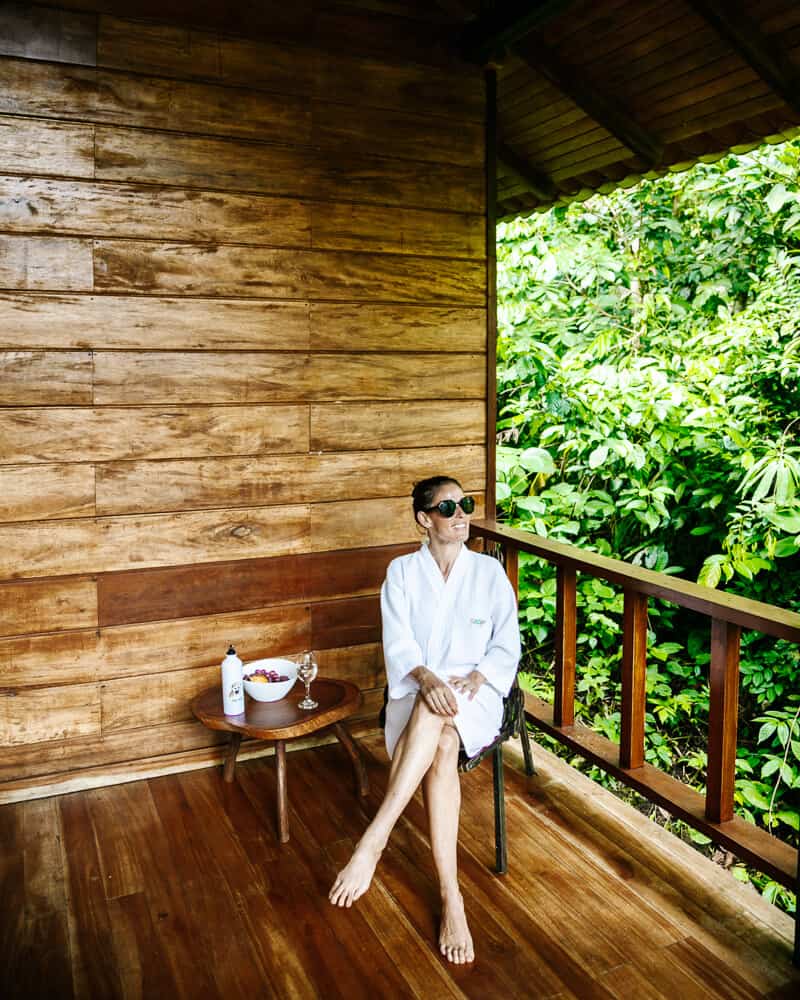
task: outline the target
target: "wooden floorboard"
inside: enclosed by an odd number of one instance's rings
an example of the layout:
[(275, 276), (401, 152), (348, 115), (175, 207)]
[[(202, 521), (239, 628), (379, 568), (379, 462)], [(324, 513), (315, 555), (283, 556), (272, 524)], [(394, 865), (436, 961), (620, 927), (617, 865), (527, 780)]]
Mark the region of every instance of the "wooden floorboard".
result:
[(405, 998), (491, 1000), (512, 996), (544, 998), (662, 998), (666, 1000), (781, 999), (800, 995), (800, 974), (791, 965), (791, 921), (684, 846), (553, 758), (537, 748), (541, 771), (532, 779), (506, 767), (509, 875), (495, 876), (490, 764), (462, 777), (463, 799), (459, 852), (462, 887), (478, 956), (471, 967), (451, 967), (437, 952), (439, 897), (421, 798), (416, 796), (398, 824), (369, 891), (351, 910), (330, 907), (326, 891), (380, 802), (388, 772), (380, 738), (363, 741), (372, 789), (364, 801), (355, 794), (349, 761), (336, 744), (288, 755), (290, 842), (280, 846), (276, 835), (274, 758), (240, 761), (234, 784), (225, 784), (217, 767), (0, 807), (0, 995), (4, 1000), (231, 997), (363, 1000)]

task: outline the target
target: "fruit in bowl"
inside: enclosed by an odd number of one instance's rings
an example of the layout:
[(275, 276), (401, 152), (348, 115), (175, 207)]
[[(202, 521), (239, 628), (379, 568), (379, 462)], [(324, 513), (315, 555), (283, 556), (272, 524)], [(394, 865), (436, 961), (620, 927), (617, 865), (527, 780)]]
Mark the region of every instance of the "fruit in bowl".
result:
[(290, 660), (274, 658), (267, 658), (244, 664), (243, 677), (245, 692), (255, 700), (262, 702), (268, 702), (280, 700), (288, 694), (297, 679), (297, 664)]

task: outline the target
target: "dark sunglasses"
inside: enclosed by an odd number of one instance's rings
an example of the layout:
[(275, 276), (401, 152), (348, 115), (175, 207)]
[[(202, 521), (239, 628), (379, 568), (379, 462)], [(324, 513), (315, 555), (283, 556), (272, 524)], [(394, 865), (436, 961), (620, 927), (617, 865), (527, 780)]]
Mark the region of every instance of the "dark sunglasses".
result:
[(475, 506), (475, 502), (474, 497), (466, 496), (457, 501), (447, 499), (440, 501), (437, 505), (424, 509), (428, 513), (435, 511), (445, 518), (451, 518), (455, 513), (457, 507), (460, 506), (463, 512), (468, 515), (474, 512)]

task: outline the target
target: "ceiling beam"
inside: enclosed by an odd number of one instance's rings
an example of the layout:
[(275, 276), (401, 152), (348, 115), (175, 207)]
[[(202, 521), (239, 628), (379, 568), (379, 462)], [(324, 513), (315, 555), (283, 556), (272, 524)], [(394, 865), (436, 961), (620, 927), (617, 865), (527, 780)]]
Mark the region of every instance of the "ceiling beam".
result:
[(757, 23), (743, 10), (740, 0), (689, 0), (690, 6), (710, 24), (720, 36), (725, 39), (775, 93), (796, 111), (800, 112), (800, 71), (780, 44), (763, 33)]
[(466, 60), (484, 65), (492, 61), (506, 49), (546, 22), (563, 12), (574, 0), (512, 0), (501, 5), (500, 9), (482, 14), (468, 23), (462, 31), (461, 48)]
[(615, 102), (603, 95), (596, 87), (585, 82), (577, 69), (562, 62), (555, 52), (538, 39), (528, 37), (512, 47), (515, 54), (537, 72), (547, 77), (554, 86), (635, 154), (652, 167), (660, 162), (663, 150), (662, 144)]
[(503, 142), (498, 140), (496, 150), (497, 159), (526, 186), (540, 201), (552, 201), (557, 194), (557, 190), (552, 180), (542, 171)]

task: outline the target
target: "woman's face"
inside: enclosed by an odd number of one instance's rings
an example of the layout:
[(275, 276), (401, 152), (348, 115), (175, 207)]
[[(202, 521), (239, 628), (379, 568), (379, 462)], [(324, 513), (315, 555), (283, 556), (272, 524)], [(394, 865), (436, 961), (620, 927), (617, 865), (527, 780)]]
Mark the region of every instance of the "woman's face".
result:
[[(455, 542), (466, 542), (469, 536), (470, 516), (464, 513), (460, 506), (456, 506), (456, 510), (452, 517), (446, 518), (435, 509), (427, 512), (420, 512), (419, 517), (420, 522), (427, 529), (431, 541), (447, 544), (451, 544)], [(438, 504), (443, 500), (452, 500), (457, 502), (465, 496), (463, 491), (456, 483), (444, 483), (435, 493), (431, 506)]]

